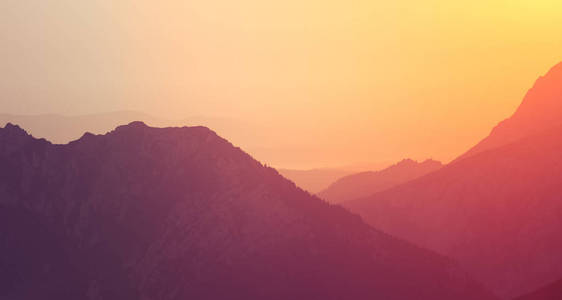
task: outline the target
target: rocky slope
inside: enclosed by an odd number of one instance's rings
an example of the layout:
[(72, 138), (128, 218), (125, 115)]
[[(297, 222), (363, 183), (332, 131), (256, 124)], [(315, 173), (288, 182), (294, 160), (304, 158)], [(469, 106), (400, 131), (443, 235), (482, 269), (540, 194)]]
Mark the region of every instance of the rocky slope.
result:
[(17, 300), (44, 299), (314, 299), (495, 299), (492, 295), (466, 276), (451, 260), (396, 239), (374, 229), (340, 207), (330, 205), (299, 189), (272, 169), (267, 168), (204, 127), (156, 129), (135, 122), (102, 136), (88, 134), (66, 145), (56, 145), (32, 137), (18, 127), (10, 124), (0, 131), (0, 298)]

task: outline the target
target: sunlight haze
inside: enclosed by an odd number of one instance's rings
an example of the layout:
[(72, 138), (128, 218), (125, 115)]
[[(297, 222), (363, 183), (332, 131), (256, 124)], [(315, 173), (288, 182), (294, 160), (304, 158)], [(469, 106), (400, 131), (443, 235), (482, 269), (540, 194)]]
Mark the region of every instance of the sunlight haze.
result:
[(260, 160), (274, 166), (293, 168), (333, 167), (363, 162), (397, 161), (408, 157), (419, 160), (430, 158), (448, 162), (487, 135), (493, 126), (513, 113), (534, 81), (562, 59), (562, 1), (354, 1), (269, 1), (246, 0), (236, 1), (135, 1), (5, 0), (0, 2), (0, 93), (0, 113), (79, 115), (124, 110), (140, 111), (165, 119), (183, 119), (195, 116), (226, 119), (245, 124), (242, 128), (251, 128), (244, 139), (232, 140)]

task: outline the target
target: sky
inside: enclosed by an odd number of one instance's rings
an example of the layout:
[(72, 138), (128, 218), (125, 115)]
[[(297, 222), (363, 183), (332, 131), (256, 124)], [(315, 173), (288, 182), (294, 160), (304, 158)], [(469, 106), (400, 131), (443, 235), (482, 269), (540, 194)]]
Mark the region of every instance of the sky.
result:
[(0, 113), (37, 114), (51, 113), (75, 115), (124, 110), (137, 110), (167, 119), (222, 119), (240, 126), (240, 135), (233, 134), (234, 142), (261, 160), (273, 166), (296, 168), (330, 167), (369, 162), (392, 162), (408, 157), (419, 160), (432, 158), (447, 162), (465, 151), (486, 135), (496, 123), (512, 114), (534, 81), (562, 59), (562, 2), (545, 0), (523, 1), (474, 0), (470, 1), (405, 0), (389, 1), (249, 0), (131, 1), (97, 0), (85, 1), (63, 0), (1, 0), (0, 5)]

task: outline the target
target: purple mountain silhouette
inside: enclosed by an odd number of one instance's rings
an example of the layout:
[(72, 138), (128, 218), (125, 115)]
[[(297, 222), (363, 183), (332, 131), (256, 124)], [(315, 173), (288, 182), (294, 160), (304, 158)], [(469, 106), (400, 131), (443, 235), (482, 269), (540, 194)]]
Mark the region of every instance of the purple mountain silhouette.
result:
[(203, 127), (152, 129), (138, 121), (103, 135), (86, 134), (78, 140), (65, 145), (54, 145), (47, 141), (35, 139), (18, 127), (10, 124), (0, 130), (0, 236), (0, 298), (9, 299), (365, 299), (496, 299), (466, 275), (451, 260), (396, 239), (372, 228), (339, 206), (332, 206), (298, 188), (275, 171), (264, 166), (208, 129)]

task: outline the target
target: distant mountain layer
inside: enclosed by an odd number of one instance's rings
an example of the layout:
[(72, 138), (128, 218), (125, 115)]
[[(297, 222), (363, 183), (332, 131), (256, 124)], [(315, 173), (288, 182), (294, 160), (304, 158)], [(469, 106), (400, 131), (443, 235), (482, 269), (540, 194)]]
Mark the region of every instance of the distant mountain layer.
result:
[(502, 296), (513, 297), (535, 289), (562, 276), (562, 166), (562, 128), (520, 142), (478, 154), (448, 166), (424, 177), (366, 198), (344, 203), (352, 211), (361, 214), (368, 223), (386, 232), (456, 259), (476, 278), (485, 283)]
[(88, 134), (66, 145), (56, 145), (32, 137), (18, 127), (10, 124), (0, 130), (0, 227), (0, 298), (17, 300), (38, 299), (283, 299), (495, 299), (492, 295), (467, 277), (451, 260), (396, 239), (372, 228), (339, 206), (332, 206), (302, 191), (271, 168), (267, 168), (208, 129), (201, 127), (157, 129), (135, 122), (102, 136)]
[(326, 188), (330, 184), (338, 179), (350, 174), (351, 171), (336, 169), (318, 169), (304, 170), (282, 169), (278, 169), (279, 173), (296, 184), (303, 189), (313, 194), (314, 194)]
[(383, 170), (374, 172), (364, 172), (351, 175), (342, 178), (333, 183), (326, 189), (317, 194), (319, 197), (333, 203), (339, 203), (354, 199), (368, 196), (408, 181), (430, 173), (441, 168), (442, 164), (439, 161), (429, 160), (419, 163), (410, 159), (406, 159), (398, 163)]
[(515, 300), (557, 300), (562, 299), (562, 280), (559, 280), (542, 288), (538, 290), (518, 298)]
[[(352, 211), (358, 213), (370, 224), (388, 233), (454, 258), (477, 279), (485, 284), (502, 297), (511, 298), (530, 292), (562, 277), (562, 176), (562, 127), (558, 124), (562, 117), (562, 65), (558, 65), (536, 83), (513, 118), (501, 123), (488, 138), (462, 158), (431, 174), (365, 198), (343, 203)], [(528, 134), (522, 137), (519, 133)]]

